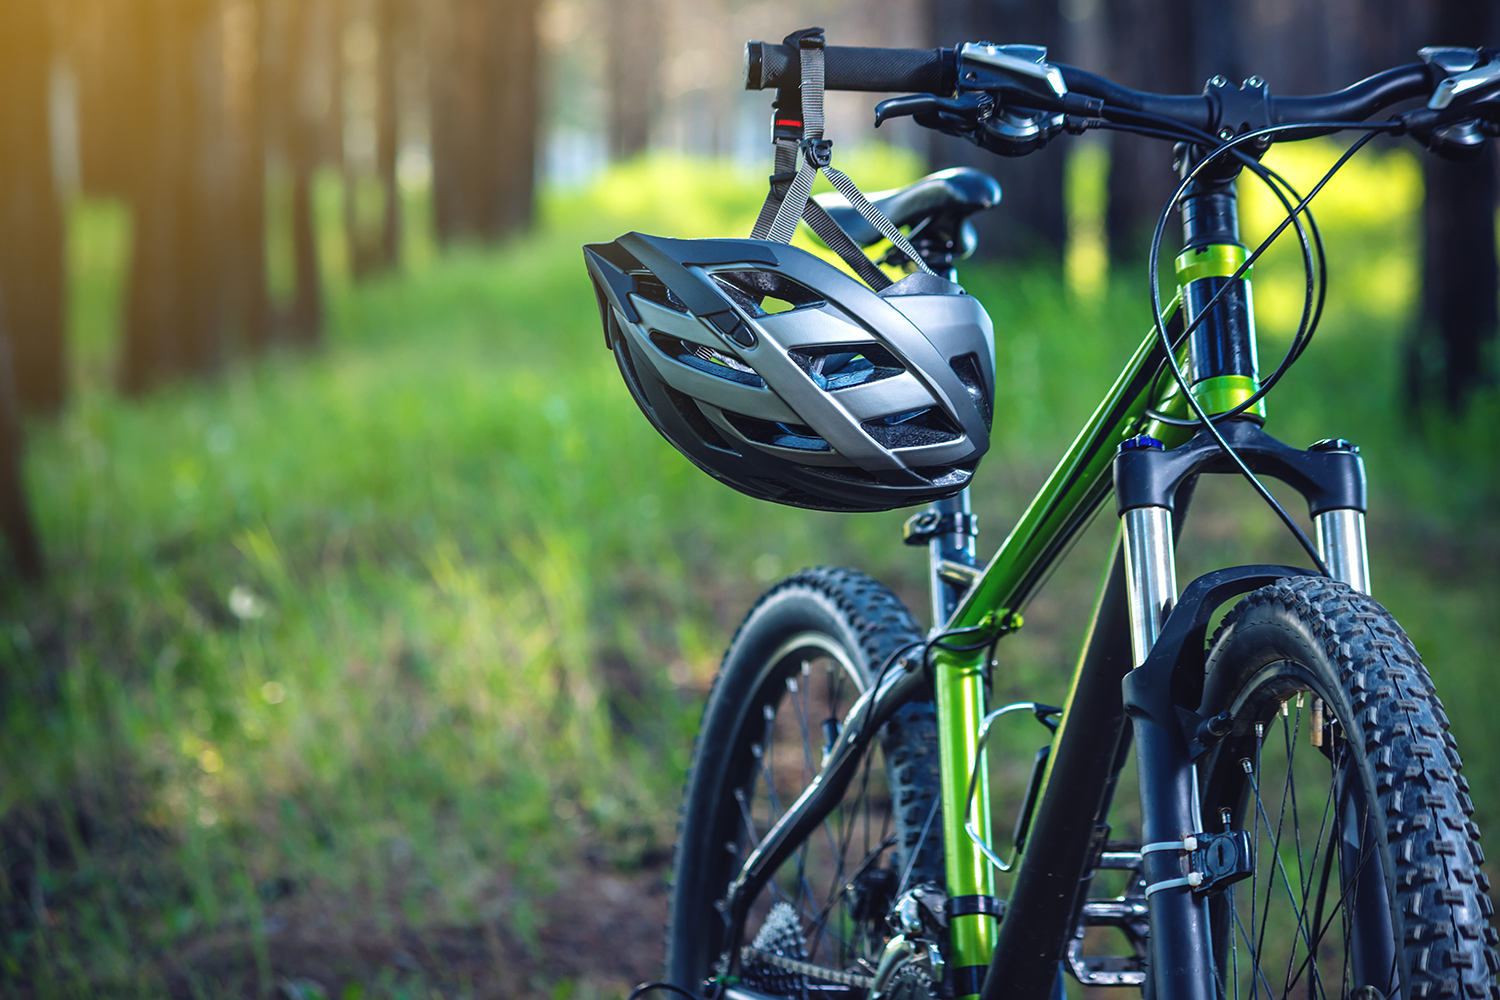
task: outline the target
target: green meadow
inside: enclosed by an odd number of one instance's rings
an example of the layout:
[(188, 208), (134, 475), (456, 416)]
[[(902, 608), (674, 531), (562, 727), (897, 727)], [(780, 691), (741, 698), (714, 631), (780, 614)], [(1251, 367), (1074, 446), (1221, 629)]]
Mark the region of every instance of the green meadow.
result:
[[(27, 476), (51, 568), (46, 584), (0, 595), (0, 993), (32, 996), (616, 996), (658, 967), (663, 874), (700, 704), (735, 622), (761, 589), (802, 566), (848, 563), (885, 579), (924, 616), (923, 554), (898, 543), (903, 512), (856, 516), (811, 513), (752, 501), (712, 482), (675, 453), (636, 411), (605, 348), (578, 246), (632, 229), (686, 237), (748, 233), (765, 181), (726, 164), (662, 158), (620, 166), (586, 189), (545, 195), (535, 232), (502, 248), (437, 254), (423, 228), (424, 192), (408, 190), (406, 271), (357, 286), (348, 281), (333, 178), (322, 185), (327, 342), (315, 353), (280, 353), (128, 401), (110, 389), (130, 222), (116, 205), (81, 201), (70, 210), (71, 341), (78, 393), (62, 418), (30, 426)], [(1420, 163), (1396, 150), (1361, 154), (1315, 203), (1329, 245), (1330, 305), (1317, 341), (1270, 400), (1269, 430), (1296, 444), (1338, 435), (1360, 443), (1368, 464), (1373, 587), (1422, 649), (1450, 711), (1486, 832), (1500, 819), (1500, 736), (1484, 709), (1500, 642), (1500, 399), (1483, 397), (1463, 417), (1403, 410), (1401, 360), (1417, 279)], [(998, 543), (1149, 325), (1143, 266), (1105, 273), (1100, 225), (1103, 160), (1092, 148), (1071, 161), (1072, 241), (1065, 270), (974, 265), (961, 274), (995, 319), (999, 375), (995, 442), (974, 489), (983, 549)], [(1001, 647), (996, 695), (1061, 699), (1113, 527), (1107, 510), (1027, 612), (1027, 627)], [(1303, 561), (1273, 517), (1236, 481), (1201, 488), (1182, 548), (1181, 579), (1230, 562)], [(1300, 260), (1287, 244), (1255, 270), (1263, 371), (1281, 358), (1300, 310)], [(896, 154), (869, 152), (842, 163), (868, 189), (911, 180), (919, 165)], [(1274, 151), (1278, 166), (1305, 190), (1338, 151), (1323, 145)], [(607, 897), (620, 926), (569, 939), (570, 915)], [(1029, 767), (1036, 733), (1001, 736), (1019, 755), (995, 761), (1001, 779)], [(1265, 234), (1276, 220), (1269, 200), (1246, 192), (1245, 235)]]

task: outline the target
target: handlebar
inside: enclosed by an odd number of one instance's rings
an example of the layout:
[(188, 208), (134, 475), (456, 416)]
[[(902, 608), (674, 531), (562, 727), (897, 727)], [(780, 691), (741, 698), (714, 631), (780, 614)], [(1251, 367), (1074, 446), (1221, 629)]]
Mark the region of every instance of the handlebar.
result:
[[(825, 89), (876, 92), (905, 91), (943, 95), (952, 93), (957, 83), (957, 49), (917, 49), (829, 46), (825, 50)], [(798, 50), (791, 45), (752, 41), (745, 45), (745, 77), (747, 90), (789, 87), (795, 89), (800, 81), (800, 62)]]
[[(961, 89), (959, 76), (964, 70), (964, 47), (925, 49), (870, 48), (830, 46), (825, 49), (825, 88), (831, 90), (922, 93), (945, 97)], [(1430, 95), (1442, 73), (1426, 63), (1416, 63), (1381, 72), (1339, 91), (1323, 95), (1288, 97), (1264, 95), (1266, 124), (1290, 124), (1324, 121), (1361, 121), (1394, 104)], [(1069, 93), (1103, 102), (1102, 118), (1110, 119), (1113, 112), (1138, 112), (1165, 118), (1200, 131), (1216, 131), (1221, 124), (1240, 125), (1225, 105), (1237, 88), (1226, 85), (1215, 95), (1213, 85), (1200, 95), (1164, 95), (1134, 90), (1076, 67), (1055, 64)], [(800, 81), (799, 53), (793, 45), (753, 41), (745, 44), (745, 89), (796, 88)], [(1030, 94), (1024, 106), (1040, 111), (1078, 111), (1056, 99), (1050, 107), (1045, 95)], [(1308, 138), (1325, 130), (1311, 129), (1286, 138)]]
[[(1268, 97), (1270, 123), (1279, 125), (1321, 121), (1362, 121), (1384, 109), (1407, 100), (1429, 96), (1435, 84), (1428, 65), (1415, 63), (1378, 73), (1336, 92), (1309, 96)], [(1070, 91), (1103, 100), (1106, 106), (1156, 115), (1202, 131), (1212, 131), (1222, 123), (1214, 101), (1206, 95), (1184, 96), (1153, 94), (1124, 87), (1098, 75), (1071, 66), (1059, 65), (1064, 81)]]

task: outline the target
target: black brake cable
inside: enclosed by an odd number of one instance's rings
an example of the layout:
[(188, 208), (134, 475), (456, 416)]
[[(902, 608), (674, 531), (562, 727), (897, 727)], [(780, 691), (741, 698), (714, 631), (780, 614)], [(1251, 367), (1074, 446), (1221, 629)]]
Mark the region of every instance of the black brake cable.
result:
[[(1297, 194), (1295, 188), (1277, 173), (1266, 171), (1299, 200), (1297, 207), (1293, 208), (1282, 193), (1273, 188), (1288, 212), (1306, 215), (1316, 243), (1318, 264), (1317, 300), (1309, 321), (1308, 306), (1312, 303), (1306, 303), (1299, 329), (1282, 361), (1270, 377), (1248, 398), (1229, 410), (1208, 418), (1215, 423), (1240, 414), (1264, 398), (1292, 365), (1299, 359), (1311, 340), (1321, 319), (1326, 299), (1327, 280), (1326, 257), (1320, 232), (1307, 204), (1350, 158), (1380, 131), (1369, 131), (1349, 148), (1305, 198)], [(1288, 225), (1285, 221), (1262, 243), (1246, 262), (1246, 266), (1235, 272), (1235, 278), (1248, 269)], [(1180, 426), (1200, 426), (1202, 421), (1196, 418), (1178, 419), (1152, 410), (1147, 415), (1164, 423)], [(1189, 329), (1194, 329), (1226, 290), (1222, 288), (1204, 308)], [(1315, 275), (1309, 270), (1309, 291)]]
[[(1306, 197), (1300, 198), (1299, 203), (1294, 209), (1278, 190), (1277, 192), (1289, 214), (1233, 274), (1232, 278), (1241, 277), (1252, 266), (1289, 224), (1297, 224), (1300, 232), (1300, 224), (1295, 220), (1296, 215), (1305, 214), (1309, 217), (1319, 249), (1319, 265), (1318, 272), (1326, 277), (1326, 258), (1322, 252), (1321, 234), (1316, 230), (1316, 224), (1311, 219), (1311, 213), (1307, 206), (1311, 200), (1354, 153), (1382, 129), (1374, 129), (1354, 144), (1324, 176)], [(1199, 315), (1185, 330), (1178, 340), (1179, 344), (1202, 320), (1225, 292), (1222, 288), (1215, 296), (1211, 298)], [(1305, 348), (1308, 337), (1299, 328), (1299, 335), (1294, 338), (1295, 353), (1292, 360), (1299, 357)], [(1153, 271), (1152, 280), (1153, 300), (1158, 320), (1161, 319), (1159, 286)], [(1164, 212), (1161, 222), (1165, 220), (1180, 197), (1182, 189), (1186, 187), (1186, 180), (1173, 197), (1172, 202)], [(1312, 320), (1313, 326), (1321, 317), (1324, 298), (1320, 293)], [(1153, 251), (1159, 261), (1159, 242), (1164, 226), (1159, 225), (1159, 230), (1153, 241)], [(1289, 189), (1295, 191), (1285, 179), (1275, 174), (1276, 179)], [(1289, 128), (1306, 126), (1283, 126), (1269, 131), (1281, 131)], [(1304, 253), (1304, 267), (1311, 267), (1311, 263)], [(1258, 395), (1263, 397), (1266, 387), (1262, 387), (1262, 391)], [(1253, 405), (1255, 399), (1241, 405)], [(1194, 421), (1192, 425), (1196, 425), (1202, 421)], [(1307, 319), (1305, 305), (1304, 318)], [(1214, 419), (1219, 419), (1221, 415), (1216, 415)]]
[[(1213, 420), (1227, 419), (1254, 405), (1269, 392), (1306, 348), (1321, 317), (1326, 289), (1326, 258), (1320, 232), (1310, 210), (1304, 206), (1300, 214), (1306, 216), (1316, 253), (1316, 266), (1311, 258), (1307, 238), (1297, 212), (1283, 192), (1276, 187), (1277, 181), (1300, 200), (1300, 196), (1285, 178), (1231, 144), (1232, 153), (1275, 194), (1296, 227), (1308, 283), (1297, 331), (1288, 352), (1271, 377), (1263, 383), (1252, 397), (1224, 414), (1214, 415)], [(1110, 108), (1110, 113), (1152, 123), (1152, 128), (1113, 121), (1101, 122), (1101, 127), (1213, 147), (1220, 145), (1222, 141), (1207, 133), (1149, 113)], [(1197, 418), (1180, 419), (1148, 409), (1147, 415), (1160, 422), (1176, 426), (1199, 426), (1201, 422)], [(1187, 327), (1172, 347), (1174, 352), (1197, 326), (1196, 322)], [(1163, 365), (1153, 383), (1153, 392), (1167, 368)], [(1210, 303), (1210, 307), (1218, 301), (1217, 295)], [(1314, 306), (1314, 286), (1318, 292)]]
[(1332, 576), (1310, 539), (1225, 439), (1200, 402), (1193, 395), (1175, 355), (1163, 314), (1158, 273), (1161, 245), (1172, 210), (1178, 206), (1190, 185), (1209, 164), (1238, 146), (1282, 132), (1312, 128), (1342, 129), (1351, 128), (1367, 129), (1367, 134), (1358, 139), (1276, 228), (1236, 270), (1227, 283), (1205, 305), (1199, 315), (1184, 331), (1184, 338), (1209, 313), (1234, 280), (1239, 279), (1289, 225), (1296, 224), (1300, 233), (1302, 229), (1297, 217), (1350, 157), (1380, 132), (1405, 127), (1399, 122), (1392, 121), (1371, 127), (1368, 123), (1308, 122), (1270, 127), (1245, 133), (1213, 148), (1186, 174), (1161, 214), (1152, 239), (1148, 264), (1148, 278), (1154, 324), (1166, 353), (1165, 360), (1186, 400), (1200, 419), (1203, 427), (1304, 548), (1324, 576)]
[[(1327, 285), (1326, 253), (1320, 230), (1309, 207), (1300, 212), (1306, 219), (1313, 243), (1317, 267), (1309, 268), (1304, 258), (1304, 266), (1308, 282), (1308, 291), (1296, 331), (1286, 353), (1274, 371), (1251, 396), (1228, 411), (1214, 415), (1209, 419), (1219, 422), (1232, 418), (1253, 406), (1270, 393), (1283, 376), (1300, 357), (1310, 343), (1320, 323), (1326, 299)], [(1177, 418), (1153, 409), (1146, 409), (1147, 416), (1158, 422), (1174, 426), (1195, 427), (1202, 425), (1197, 417)], [(1302, 196), (1284, 177), (1269, 168), (1264, 168), (1261, 180), (1269, 186), (1272, 179), (1294, 198), (1302, 201)], [(1271, 186), (1289, 214), (1294, 208), (1284, 193)], [(1158, 373), (1158, 379), (1168, 372), (1164, 364)], [(1311, 302), (1311, 292), (1316, 286), (1316, 302)], [(1174, 345), (1174, 351), (1185, 339), (1186, 333)], [(1196, 322), (1188, 330), (1196, 329)]]
[[(1164, 209), (1152, 241), (1150, 280), (1154, 320), (1167, 355), (1167, 365), (1200, 419), (1187, 421), (1168, 417), (1164, 422), (1185, 426), (1203, 425), (1327, 575), (1326, 567), (1305, 535), (1212, 424), (1242, 411), (1260, 401), (1303, 352), (1321, 316), (1326, 292), (1326, 261), (1321, 236), (1307, 207), (1312, 198), (1357, 150), (1379, 132), (1403, 127), (1396, 121), (1371, 126), (1367, 123), (1324, 122), (1277, 126), (1248, 133), (1223, 144), (1208, 134), (1147, 113), (1124, 111), (1125, 115), (1166, 127), (1148, 128), (1117, 122), (1112, 125), (1123, 130), (1173, 137), (1211, 148), (1209, 154), (1189, 173)], [(1297, 335), (1277, 371), (1256, 393), (1229, 412), (1210, 418), (1190, 392), (1174, 353), (1228, 289), (1228, 284), (1212, 297), (1194, 321), (1186, 327), (1175, 345), (1167, 334), (1161, 309), (1158, 270), (1160, 244), (1166, 223), (1189, 184), (1208, 163), (1229, 151), (1251, 168), (1282, 202), (1288, 216), (1231, 277), (1240, 278), (1289, 224), (1297, 227), (1309, 284)], [(1369, 129), (1368, 133), (1352, 146), (1294, 209), (1273, 180), (1295, 193), (1291, 183), (1234, 147), (1278, 132), (1309, 127)], [(1311, 260), (1299, 215), (1307, 215), (1317, 246), (1317, 267)], [(1312, 302), (1314, 282), (1318, 285), (1317, 304)], [(1153, 418), (1166, 416), (1148, 411)]]

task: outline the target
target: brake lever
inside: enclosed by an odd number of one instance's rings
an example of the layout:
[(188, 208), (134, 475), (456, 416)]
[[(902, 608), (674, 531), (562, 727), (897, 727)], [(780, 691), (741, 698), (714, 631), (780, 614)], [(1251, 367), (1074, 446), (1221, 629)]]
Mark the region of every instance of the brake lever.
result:
[(1428, 109), (1438, 111), (1469, 104), (1481, 99), (1500, 82), (1500, 61), (1491, 49), (1464, 49), (1437, 47), (1419, 49), (1419, 55), (1430, 65), (1447, 74), (1437, 85), (1427, 105)]
[(899, 117), (911, 116), (920, 125), (950, 134), (967, 136), (978, 130), (994, 111), (995, 101), (992, 95), (982, 92), (969, 92), (949, 99), (927, 94), (910, 95), (888, 99), (879, 103), (875, 110), (875, 124), (877, 128), (885, 121)]

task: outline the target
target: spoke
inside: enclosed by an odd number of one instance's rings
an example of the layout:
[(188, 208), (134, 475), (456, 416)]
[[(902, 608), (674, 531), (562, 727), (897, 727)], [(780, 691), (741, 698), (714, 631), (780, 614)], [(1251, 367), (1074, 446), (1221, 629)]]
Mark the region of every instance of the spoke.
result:
[(793, 695), (792, 700), (802, 739), (804, 772), (803, 779), (805, 784), (819, 769), (812, 757), (808, 706), (805, 700), (808, 689), (811, 685), (806, 681), (809, 665), (803, 661), (803, 674), (788, 678), (787, 686)]
[[(851, 818), (837, 843), (826, 821), (823, 828), (829, 832), (830, 846), (834, 850), (835, 871), (830, 883), (828, 893), (815, 924), (820, 931), (826, 924), (826, 918), (843, 895), (845, 863), (849, 845), (857, 821)], [(853, 801), (850, 812), (856, 812), (866, 800), (874, 753), (866, 755), (859, 795)], [(848, 949), (849, 943), (839, 935), (839, 939)], [(840, 815), (839, 823), (844, 824), (844, 817)], [(840, 806), (841, 815), (844, 807)]]
[[(1234, 985), (1234, 1000), (1239, 1000), (1238, 938), (1230, 928), (1230, 951), (1232, 978)], [(1238, 924), (1238, 915), (1235, 903), (1235, 894), (1232, 884), (1227, 891), (1227, 901), (1228, 915), (1234, 922)]]
[[(1334, 913), (1318, 929), (1318, 933), (1314, 940), (1315, 944), (1321, 942), (1322, 938), (1332, 924), (1336, 915), (1347, 921), (1349, 908), (1345, 905), (1349, 898), (1349, 894), (1357, 883), (1359, 874), (1363, 872), (1364, 866), (1373, 855), (1366, 855), (1361, 860), (1352, 878), (1341, 878), (1347, 884), (1341, 891), (1340, 895), (1334, 906)], [(1348, 928), (1346, 923), (1346, 954), (1348, 951)], [(1329, 856), (1333, 855), (1330, 849)], [(1299, 969), (1299, 978), (1302, 970)]]
[(760, 845), (760, 838), (756, 830), (745, 792), (743, 788), (735, 788), (733, 795), (740, 809), (741, 816), (745, 826), (749, 842), (752, 846), (752, 850)]
[(1250, 940), (1249, 935), (1239, 917), (1237, 911), (1234, 911), (1234, 922), (1245, 942), (1251, 959), (1252, 979), (1252, 988), (1251, 995), (1254, 996), (1257, 988), (1257, 981), (1264, 986), (1268, 999), (1273, 995), (1270, 987), (1259, 967), (1259, 963), (1255, 959), (1256, 951)]
[[(772, 779), (773, 775), (774, 759), (768, 766), (765, 759), (768, 754), (763, 743), (757, 752), (752, 748), (752, 756), (756, 763), (756, 767), (766, 784), (768, 803), (772, 811), (772, 824), (781, 816), (782, 812)], [(774, 757), (774, 750), (770, 755)]]
[[(1246, 774), (1254, 795), (1256, 810), (1256, 827), (1258, 832), (1260, 822), (1265, 821), (1268, 838), (1270, 834), (1270, 825), (1255, 776), (1260, 770), (1263, 748), (1263, 725), (1257, 732), (1254, 767)], [(1258, 931), (1256, 944), (1252, 950), (1250, 956), (1258, 974), (1260, 970), (1259, 957), (1262, 953), (1265, 936), (1269, 920), (1271, 894), (1274, 888), (1274, 876), (1268, 876), (1266, 890), (1262, 904), (1261, 923)], [(1275, 864), (1275, 843), (1273, 838), (1271, 865)], [(1275, 1000), (1267, 984), (1267, 1000)], [(1259, 855), (1259, 841), (1257, 833), (1257, 862)]]
[[(1317, 871), (1320, 852), (1323, 862), (1318, 893), (1311, 925), (1317, 932), (1312, 941), (1309, 955), (1291, 976), (1288, 982), (1288, 992), (1299, 980), (1308, 963), (1316, 960), (1316, 951), (1322, 940), (1327, 928), (1322, 919), (1327, 890), (1331, 875), (1335, 847), (1338, 843), (1339, 813), (1335, 806), (1336, 794), (1338, 787), (1337, 770), (1335, 766), (1334, 777), (1330, 781), (1313, 853), (1308, 866), (1311, 871)], [(1303, 888), (1304, 911), (1308, 889), (1308, 885)]]
[(1292, 801), (1293, 839), (1296, 846), (1298, 870), (1299, 874), (1298, 883), (1305, 901), (1307, 889), (1307, 880), (1303, 862), (1300, 825), (1295, 784), (1294, 761), (1298, 735), (1300, 730), (1301, 712), (1299, 707), (1296, 719), (1289, 729), (1284, 720), (1282, 727), (1287, 749), (1287, 783)]
[[(1289, 799), (1294, 836), (1292, 840), (1295, 852), (1298, 871), (1297, 890), (1293, 890), (1288, 883), (1288, 896), (1296, 898), (1300, 891), (1301, 909), (1305, 912), (1307, 896), (1307, 883), (1302, 853), (1299, 804), (1296, 792), (1295, 763), (1298, 731), (1300, 727), (1301, 712), (1299, 708), (1296, 722), (1289, 727), (1284, 716), (1281, 726), (1287, 755), (1285, 782), (1283, 793), (1283, 812)], [(1296, 962), (1295, 941), (1287, 959), (1285, 974), (1285, 996), (1291, 993), (1293, 969)], [(1315, 962), (1314, 950), (1309, 942), (1309, 957)]]
[[(884, 851), (894, 844), (898, 838), (891, 836), (865, 856), (851, 877), (851, 882), (865, 873), (880, 858)], [(820, 924), (826, 920), (838, 898), (836, 896), (825, 905), (823, 910), (818, 913), (816, 922)]]
[[(1315, 959), (1317, 949), (1336, 917), (1342, 921), (1345, 933), (1345, 988), (1341, 995), (1347, 995), (1347, 966), (1351, 953), (1352, 929), (1349, 925), (1350, 913), (1350, 893), (1356, 891), (1360, 874), (1375, 854), (1363, 850), (1355, 872), (1342, 878), (1344, 885), (1334, 906), (1334, 911), (1325, 922), (1321, 916), (1331, 875), (1335, 844), (1339, 843), (1343, 821), (1341, 812), (1335, 809), (1333, 826), (1325, 855), (1315, 919), (1312, 925), (1316, 932), (1309, 942), (1309, 953), (1290, 981), (1293, 987), (1311, 965), (1314, 978), (1318, 977)], [(1367, 802), (1366, 811), (1360, 818), (1361, 831), (1369, 815)], [(1394, 981), (1394, 973), (1386, 984)]]
[[(1355, 839), (1358, 849), (1356, 871), (1353, 878), (1345, 880), (1357, 895), (1360, 877), (1371, 855), (1369, 847), (1365, 842), (1364, 834), (1369, 818), (1369, 804), (1366, 798), (1362, 814), (1355, 817), (1356, 825)], [(1342, 919), (1346, 943), (1343, 976), (1343, 987), (1347, 996), (1352, 951), (1353, 929), (1352, 919), (1358, 900), (1352, 898), (1349, 905), (1340, 905), (1338, 912), (1342, 913)], [(1346, 895), (1349, 890), (1345, 889), (1341, 896)]]
[[(1297, 921), (1300, 936), (1309, 949), (1309, 966), (1318, 995), (1326, 995), (1316, 963), (1312, 960), (1311, 941), (1302, 911), (1296, 904), (1296, 894), (1279, 854), (1281, 826), (1278, 825), (1276, 838), (1272, 848), (1275, 859), (1276, 870), (1280, 872), (1288, 894), (1288, 898)], [(1258, 780), (1253, 773), (1250, 777), (1258, 808), (1264, 811)], [(1270, 886), (1268, 885), (1266, 906), (1269, 911)], [(1270, 825), (1268, 816), (1265, 820), (1268, 830)], [(1296, 942), (1293, 941), (1293, 955), (1295, 955)], [(1285, 793), (1283, 799), (1283, 815), (1285, 806)], [(1264, 925), (1262, 935), (1262, 943), (1264, 938)]]
[[(1337, 767), (1334, 767), (1335, 777), (1330, 781), (1328, 795), (1325, 802), (1313, 854), (1309, 862), (1309, 869), (1316, 870), (1318, 866), (1319, 855), (1326, 843), (1330, 855), (1324, 855), (1325, 866), (1317, 909), (1315, 911), (1313, 927), (1321, 925), (1322, 901), (1322, 893), (1325, 892), (1328, 878), (1327, 867), (1333, 847), (1337, 842), (1336, 833), (1328, 828), (1332, 816), (1336, 831), (1337, 819), (1337, 811), (1334, 805), (1338, 786)], [(1329, 833), (1329, 838), (1325, 843), (1324, 834)]]

